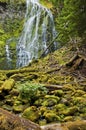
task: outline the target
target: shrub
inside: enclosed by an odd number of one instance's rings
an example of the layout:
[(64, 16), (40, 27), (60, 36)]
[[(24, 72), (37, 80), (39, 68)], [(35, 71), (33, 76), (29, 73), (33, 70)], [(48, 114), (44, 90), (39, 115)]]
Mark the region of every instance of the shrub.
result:
[(28, 82), (23, 84), (19, 87), (20, 95), (20, 97), (23, 99), (28, 99), (28, 100), (32, 99), (36, 99), (39, 98), (39, 97), (47, 94), (47, 90), (43, 85), (39, 84), (29, 83)]

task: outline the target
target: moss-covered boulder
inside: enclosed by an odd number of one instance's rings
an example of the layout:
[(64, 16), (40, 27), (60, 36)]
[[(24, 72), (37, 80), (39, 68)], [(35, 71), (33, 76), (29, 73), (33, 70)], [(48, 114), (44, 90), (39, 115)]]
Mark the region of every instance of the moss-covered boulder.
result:
[(34, 122), (36, 122), (38, 120), (39, 116), (39, 114), (36, 107), (35, 106), (31, 106), (31, 107), (25, 109), (23, 113), (23, 117), (24, 117)]
[(55, 111), (51, 110), (52, 111), (47, 110), (49, 111), (44, 112), (43, 116), (44, 116), (48, 123), (51, 122), (59, 122), (60, 121), (60, 117), (57, 115), (56, 115)]
[(8, 79), (10, 80), (6, 80), (1, 87), (1, 90), (4, 90), (9, 92), (13, 87), (15, 83), (16, 82), (12, 79)]
[(24, 106), (20, 104), (21, 105), (14, 105), (13, 108), (13, 112), (15, 113), (19, 113), (23, 112), (24, 108)]
[(63, 111), (61, 111), (61, 115), (62, 114), (66, 116), (73, 115), (71, 116), (75, 115), (76, 112), (78, 112), (78, 107), (77, 106), (73, 106), (73, 107), (68, 108)]
[(57, 100), (55, 99), (51, 99), (53, 98), (49, 99), (51, 98), (47, 99), (46, 98), (44, 102), (43, 100), (42, 106), (51, 107), (55, 105), (56, 103), (57, 105)]

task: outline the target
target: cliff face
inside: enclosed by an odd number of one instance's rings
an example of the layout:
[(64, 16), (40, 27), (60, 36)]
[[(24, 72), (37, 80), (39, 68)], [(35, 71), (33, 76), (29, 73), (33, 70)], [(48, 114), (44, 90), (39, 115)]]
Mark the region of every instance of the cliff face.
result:
[[(16, 44), (18, 40), (20, 34), (22, 30), (24, 21), (25, 14), (25, 10), (26, 8), (25, 3), (11, 3), (4, 1), (0, 1), (0, 69), (8, 69), (15, 68), (16, 52)], [(8, 57), (10, 61), (9, 60), (10, 64), (7, 63), (7, 59)], [(15, 59), (12, 61), (11, 63), (11, 59)], [(9, 58), (9, 53), (10, 53), (10, 57)]]

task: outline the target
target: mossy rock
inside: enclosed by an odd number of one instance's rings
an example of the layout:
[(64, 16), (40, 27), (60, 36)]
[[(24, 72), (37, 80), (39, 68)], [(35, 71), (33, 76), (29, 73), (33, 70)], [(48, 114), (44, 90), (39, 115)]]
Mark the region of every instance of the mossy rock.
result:
[(0, 87), (3, 85), (4, 81), (0, 81)]
[(36, 122), (38, 120), (39, 116), (39, 114), (36, 107), (35, 106), (31, 106), (31, 107), (25, 109), (23, 113), (23, 117), (24, 117), (34, 122)]
[(76, 106), (72, 106), (74, 107), (67, 108), (63, 111), (61, 111), (61, 115), (62, 114), (66, 116), (72, 116), (77, 113), (75, 112), (78, 112), (78, 107)]
[(47, 120), (45, 119), (41, 119), (43, 120), (39, 120), (39, 125), (42, 126), (47, 124)]
[(0, 73), (0, 82), (2, 82), (6, 80), (7, 78), (4, 71), (3, 71), (1, 72)]
[(13, 108), (13, 112), (15, 113), (19, 113), (23, 112), (24, 108), (24, 106), (22, 105), (14, 105)]
[(5, 104), (1, 107), (4, 109), (8, 111), (12, 111), (13, 110), (12, 106)]
[(62, 97), (64, 93), (63, 90), (56, 90), (52, 92), (55, 96)]
[(6, 99), (6, 98), (5, 96), (5, 101), (7, 105), (13, 106), (14, 102), (12, 98), (11, 97)]
[(80, 106), (82, 103), (82, 105), (86, 105), (86, 99), (83, 97), (73, 97), (72, 101), (73, 103), (74, 104)]
[(75, 96), (80, 97), (78, 96), (83, 96), (86, 92), (82, 90), (76, 90), (75, 95)]
[(51, 98), (52, 99), (48, 98), (50, 99), (46, 99), (42, 104), (42, 106), (50, 107), (56, 105), (58, 101), (59, 100), (53, 99)]
[(39, 109), (41, 115), (44, 115), (42, 114), (48, 110), (48, 108), (44, 106), (43, 106), (42, 105)]
[(19, 100), (15, 100), (14, 103), (14, 105), (21, 105), (23, 103)]
[(63, 104), (60, 103), (56, 105), (55, 104), (54, 109), (58, 112), (59, 111), (63, 111), (64, 110), (65, 111), (67, 107), (65, 106), (67, 105)]
[(51, 122), (59, 122), (61, 120), (59, 116), (57, 115), (56, 115), (55, 111), (51, 110), (53, 111), (48, 111), (44, 112), (43, 116), (44, 116), (48, 123)]
[(64, 85), (63, 90), (66, 91), (70, 91), (75, 92), (75, 87), (70, 84), (68, 84), (68, 83)]
[(47, 95), (46, 94), (45, 99), (49, 99), (50, 98), (51, 99), (52, 98), (57, 100), (58, 101), (61, 99), (57, 96), (53, 95)]
[(19, 94), (19, 92), (17, 88), (13, 88), (10, 92), (10, 95), (13, 96), (18, 96)]
[(86, 94), (85, 95), (84, 93), (83, 98), (86, 98)]
[(69, 121), (73, 121), (73, 117), (71, 116), (66, 116), (63, 121), (65, 122)]
[(5, 81), (1, 87), (1, 89), (9, 92), (14, 86), (15, 82), (13, 79), (9, 79)]
[(48, 78), (49, 78), (48, 75), (41, 75), (41, 77), (39, 77), (38, 82), (41, 82), (39, 83), (43, 82), (47, 82)]
[(42, 105), (43, 99), (39, 98), (41, 99), (36, 100), (34, 103), (34, 105), (39, 106), (41, 106)]

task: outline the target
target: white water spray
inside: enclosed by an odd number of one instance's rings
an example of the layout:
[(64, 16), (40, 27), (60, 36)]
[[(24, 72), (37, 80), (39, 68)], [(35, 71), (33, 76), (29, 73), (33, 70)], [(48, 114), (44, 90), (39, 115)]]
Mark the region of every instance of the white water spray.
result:
[[(50, 42), (51, 42), (53, 38), (54, 38), (56, 33), (54, 25), (53, 18), (51, 11), (41, 5), (38, 1), (39, 0), (26, 0), (27, 9), (26, 12), (24, 28), (21, 36), (17, 46), (17, 67), (20, 67), (28, 65), (32, 60), (32, 59), (36, 59), (40, 57), (40, 56), (46, 49), (49, 43)], [(52, 48), (47, 49), (46, 53), (45, 55), (51, 51), (53, 49), (55, 49), (55, 44), (54, 42)]]

